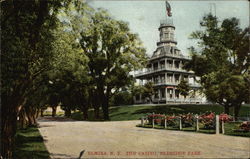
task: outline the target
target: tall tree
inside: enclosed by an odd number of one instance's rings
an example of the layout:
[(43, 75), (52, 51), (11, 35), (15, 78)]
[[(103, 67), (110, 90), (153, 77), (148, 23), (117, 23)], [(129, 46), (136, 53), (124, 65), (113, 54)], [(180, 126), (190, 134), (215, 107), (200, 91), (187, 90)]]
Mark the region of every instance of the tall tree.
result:
[(85, 54), (89, 57), (88, 68), (89, 66), (89, 72), (93, 83), (96, 87), (96, 91), (101, 104), (105, 120), (109, 120), (109, 103), (111, 96), (117, 92), (122, 86), (132, 83), (132, 77), (129, 73), (133, 70), (143, 66), (146, 60), (145, 50), (142, 46), (141, 42), (136, 34), (131, 33), (129, 29), (128, 24), (124, 22), (115, 20), (110, 17), (106, 11), (100, 9), (100, 10), (93, 15), (91, 19), (90, 25), (87, 29), (82, 32), (81, 37), (82, 37), (80, 42)]
[(74, 6), (78, 6), (78, 10), (83, 9), (80, 1), (43, 0), (31, 0), (27, 1), (15, 0), (10, 0), (6, 1), (1, 1), (1, 46), (1, 105), (1, 156), (4, 158), (12, 158), (12, 149), (14, 137), (16, 131), (17, 115), (19, 114), (20, 108), (32, 108), (34, 103), (29, 97), (37, 90), (33, 88), (41, 89), (37, 81), (41, 74), (51, 68), (51, 63), (56, 57), (57, 52), (52, 52), (55, 50), (53, 45), (56, 38), (54, 31), (58, 26), (59, 20), (57, 16), (61, 9), (63, 8), (67, 9), (69, 5)]
[(48, 62), (49, 53), (48, 50), (52, 49), (50, 44), (53, 39), (52, 32), (51, 32), (56, 26), (56, 17), (57, 11), (62, 5), (59, 0), (52, 1), (38, 0), (23, 1), (17, 0), (11, 0), (9, 1), (1, 1), (1, 32), (2, 30), (1, 39), (1, 69), (2, 73), (1, 80), (1, 96), (2, 100), (1, 107), (2, 105), (1, 116), (2, 120), (1, 127), (1, 155), (5, 158), (11, 158), (12, 154), (11, 150), (16, 129), (16, 123), (19, 106), (25, 102), (25, 96), (30, 90), (33, 80), (45, 69)]
[(198, 44), (200, 48), (199, 51), (193, 47), (190, 48), (192, 60), (186, 64), (185, 68), (194, 70), (195, 74), (201, 77), (201, 83), (204, 89), (204, 92), (208, 100), (215, 102), (224, 106), (226, 113), (229, 113), (229, 108), (232, 107), (234, 108), (234, 114), (237, 119), (242, 102), (249, 100), (249, 85), (250, 77), (248, 73), (250, 64), (249, 47), (249, 39), (248, 28), (244, 29), (244, 30), (239, 27), (239, 20), (235, 18), (226, 19), (221, 22), (218, 21), (217, 17), (210, 14), (204, 17), (200, 24), (203, 29), (202, 31), (197, 31), (192, 33), (191, 38), (198, 40)]

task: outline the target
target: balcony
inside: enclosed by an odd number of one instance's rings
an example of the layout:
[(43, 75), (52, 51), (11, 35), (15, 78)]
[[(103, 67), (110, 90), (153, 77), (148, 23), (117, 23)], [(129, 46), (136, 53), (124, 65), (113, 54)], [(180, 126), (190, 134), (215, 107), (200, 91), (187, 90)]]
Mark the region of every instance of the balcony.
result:
[(150, 61), (154, 60), (158, 58), (165, 57), (172, 57), (180, 59), (184, 59), (188, 60), (192, 59), (187, 56), (185, 56), (181, 54), (177, 55), (178, 54), (161, 54), (159, 55), (154, 55), (154, 56), (150, 58)]
[(189, 98), (185, 99), (181, 98), (172, 98), (168, 99), (167, 97), (167, 102), (172, 103), (170, 102), (177, 103), (202, 103), (202, 100), (201, 99), (193, 98)]
[(162, 71), (170, 71), (174, 72), (187, 73), (193, 74), (195, 72), (191, 71), (187, 71), (181, 68), (170, 67), (164, 68), (166, 67), (161, 67), (163, 68), (159, 68), (154, 70), (151, 69), (143, 72), (140, 72), (134, 76), (137, 77), (138, 77), (151, 74), (154, 73), (156, 73)]
[(167, 38), (157, 41), (157, 46), (158, 46), (163, 43), (167, 43), (171, 42), (177, 44), (177, 39), (175, 38)]
[[(175, 82), (167, 81), (166, 82), (162, 81), (156, 82), (152, 85), (157, 86), (168, 85), (175, 86), (176, 86), (181, 82), (176, 80)], [(200, 84), (198, 83), (189, 83), (189, 86), (192, 87), (198, 87), (196, 88), (200, 87)]]

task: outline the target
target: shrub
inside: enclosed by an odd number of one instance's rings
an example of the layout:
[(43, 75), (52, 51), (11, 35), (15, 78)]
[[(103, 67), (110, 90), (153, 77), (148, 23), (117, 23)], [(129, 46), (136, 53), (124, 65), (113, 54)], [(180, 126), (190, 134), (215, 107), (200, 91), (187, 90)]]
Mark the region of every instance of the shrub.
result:
[(182, 127), (192, 127), (195, 121), (195, 116), (191, 113), (187, 113), (189, 114), (180, 115), (182, 123)]
[(162, 120), (163, 122), (165, 118), (165, 115), (157, 114), (151, 114), (147, 116), (149, 121), (149, 124), (153, 124), (152, 123), (153, 118), (156, 125), (157, 124), (161, 125), (162, 124)]
[(219, 115), (219, 119), (221, 123), (222, 120), (223, 122), (227, 122), (232, 121), (232, 117), (230, 115), (222, 113), (222, 114)]
[(175, 127), (173, 126), (178, 126), (179, 121), (179, 117), (174, 115), (172, 116), (166, 116), (167, 124), (167, 125), (171, 126)]
[(204, 113), (205, 114), (199, 116), (199, 121), (203, 124), (205, 129), (215, 129), (215, 114), (212, 112), (208, 112)]
[(246, 122), (241, 123), (239, 127), (240, 127), (240, 129), (246, 132), (250, 132), (250, 122), (248, 121), (244, 121)]

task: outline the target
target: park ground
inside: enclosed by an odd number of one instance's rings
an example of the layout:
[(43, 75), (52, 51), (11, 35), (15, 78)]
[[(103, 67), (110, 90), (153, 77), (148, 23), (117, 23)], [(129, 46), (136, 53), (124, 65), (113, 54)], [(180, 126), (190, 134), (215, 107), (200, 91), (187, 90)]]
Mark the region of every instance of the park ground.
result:
[[(89, 111), (90, 116), (89, 121), (82, 121), (82, 115), (79, 111), (72, 114), (73, 119), (67, 119), (60, 117), (53, 118), (45, 117), (39, 119), (39, 132), (37, 128), (29, 128), (25, 130), (19, 130), (17, 137), (17, 147), (15, 153), (17, 158), (26, 158), (32, 156), (32, 158), (49, 158), (50, 155), (53, 158), (67, 158), (78, 157), (84, 150), (83, 157), (94, 158), (152, 158), (174, 158), (178, 157), (191, 158), (205, 158), (209, 157), (216, 158), (220, 157), (233, 158), (249, 158), (250, 142), (250, 138), (229, 136), (225, 135), (201, 134), (201, 133), (166, 130), (149, 129), (135, 126), (140, 123), (139, 118), (147, 113), (158, 113), (173, 114), (186, 113), (190, 112), (199, 114), (210, 110), (216, 113), (223, 113), (223, 108), (217, 105), (177, 105), (141, 106), (129, 106), (111, 107), (110, 112), (111, 122), (93, 121), (93, 110)], [(244, 105), (241, 110), (240, 116), (245, 116), (249, 115), (250, 105)], [(57, 115), (62, 116), (62, 112)]]
[(80, 153), (84, 151), (82, 158), (250, 158), (250, 138), (244, 137), (235, 137), (223, 135), (216, 135), (197, 133), (179, 131), (150, 129), (136, 127), (134, 126), (140, 122), (139, 120), (103, 122), (79, 121), (68, 121), (64, 122), (60, 121), (55, 121), (40, 119), (39, 122), (40, 126), (39, 130), (46, 141), (45, 144), (51, 155), (51, 158), (75, 158), (79, 157)]

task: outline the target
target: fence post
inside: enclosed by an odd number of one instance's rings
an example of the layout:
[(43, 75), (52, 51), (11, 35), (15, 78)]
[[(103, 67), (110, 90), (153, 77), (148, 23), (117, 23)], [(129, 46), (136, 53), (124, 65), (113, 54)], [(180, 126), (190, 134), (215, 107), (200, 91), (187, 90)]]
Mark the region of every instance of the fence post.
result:
[(152, 122), (152, 126), (154, 129), (154, 113), (153, 111)]
[(199, 117), (196, 113), (195, 119), (196, 117), (196, 131), (199, 131)]
[(141, 118), (141, 124), (143, 128), (144, 125), (144, 117)]
[(181, 117), (179, 117), (180, 121), (179, 124), (180, 122), (179, 128), (180, 126), (180, 130), (182, 130), (182, 124)]
[(222, 134), (226, 133), (225, 132), (224, 125), (224, 121), (222, 119)]
[(167, 123), (166, 116), (164, 116), (164, 128), (167, 128)]
[(216, 134), (219, 134), (220, 133), (220, 129), (219, 126), (220, 128), (219, 123), (219, 115), (216, 115)]

